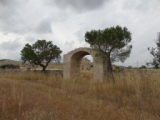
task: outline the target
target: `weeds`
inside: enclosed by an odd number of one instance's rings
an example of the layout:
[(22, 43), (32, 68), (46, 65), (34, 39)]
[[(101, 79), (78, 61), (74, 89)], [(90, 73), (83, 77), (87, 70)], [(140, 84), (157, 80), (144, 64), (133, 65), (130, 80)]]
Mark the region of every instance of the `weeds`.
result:
[(156, 73), (130, 73), (132, 72), (118, 73), (114, 74), (116, 82), (115, 84), (109, 83), (104, 83), (94, 82), (90, 79), (92, 75), (88, 72), (82, 72), (82, 78), (77, 78), (70, 80), (63, 80), (60, 75), (56, 75), (37, 73), (21, 73), (11, 74), (13, 73), (0, 74), (0, 119), (5, 120), (45, 120), (82, 120), (80, 119), (89, 120), (126, 120), (130, 119), (143, 120), (160, 120), (160, 79), (160, 74)]

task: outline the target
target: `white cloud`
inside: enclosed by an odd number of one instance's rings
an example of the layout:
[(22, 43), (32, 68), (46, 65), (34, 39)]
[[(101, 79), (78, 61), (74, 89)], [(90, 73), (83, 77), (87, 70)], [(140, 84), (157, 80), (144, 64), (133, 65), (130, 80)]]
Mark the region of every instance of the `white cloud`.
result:
[[(62, 49), (63, 53), (62, 55), (78, 47), (82, 47), (89, 46), (85, 41), (84, 35), (86, 31), (90, 31), (92, 29), (105, 29), (103, 28), (119, 25), (123, 27), (126, 26), (132, 34), (132, 41), (131, 43), (133, 46), (132, 52), (129, 58), (123, 63), (117, 63), (123, 65), (132, 65), (136, 66), (138, 60), (139, 65), (145, 64), (145, 60), (147, 61), (151, 59), (149, 52), (147, 51), (147, 47), (155, 46), (154, 40), (157, 36), (157, 32), (160, 32), (160, 27), (159, 23), (160, 19), (160, 0), (140, 0), (118, 0), (114, 1), (108, 0), (107, 1), (103, 0), (72, 0), (68, 1), (64, 0), (48, 0), (44, 1), (22, 0), (0, 0), (0, 53), (1, 59), (6, 58), (15, 59), (20, 60), (20, 52), (24, 45), (27, 43), (33, 44), (37, 39), (45, 39), (51, 41)], [(10, 49), (14, 49), (14, 52)]]

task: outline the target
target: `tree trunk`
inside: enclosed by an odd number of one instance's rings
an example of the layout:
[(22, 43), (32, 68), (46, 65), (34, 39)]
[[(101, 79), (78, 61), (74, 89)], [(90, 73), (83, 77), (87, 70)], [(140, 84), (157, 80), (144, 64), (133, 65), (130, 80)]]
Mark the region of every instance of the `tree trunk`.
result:
[(46, 67), (44, 65), (42, 68), (42, 72), (45, 72)]
[(42, 67), (42, 72), (45, 72), (47, 66), (46, 66), (42, 64), (39, 65)]
[(111, 79), (114, 84), (115, 82), (115, 80), (113, 74), (112, 66), (110, 58), (108, 58), (107, 63), (107, 77), (110, 81)]

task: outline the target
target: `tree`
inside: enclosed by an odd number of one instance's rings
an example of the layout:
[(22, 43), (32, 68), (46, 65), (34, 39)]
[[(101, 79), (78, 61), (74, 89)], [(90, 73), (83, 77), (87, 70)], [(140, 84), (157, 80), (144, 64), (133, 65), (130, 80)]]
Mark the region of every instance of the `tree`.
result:
[(52, 41), (47, 42), (46, 40), (38, 40), (32, 45), (31, 45), (27, 43), (23, 49), (21, 51), (21, 60), (25, 63), (27, 62), (33, 65), (39, 65), (43, 68), (42, 71), (45, 71), (46, 68), (51, 61), (59, 62), (61, 58), (60, 54), (61, 54), (62, 50), (61, 52), (60, 48), (55, 45), (52, 44)]
[(143, 65), (139, 68), (142, 69), (146, 69), (146, 67), (147, 66)]
[(99, 50), (100, 51), (99, 56), (101, 56), (107, 63), (107, 70), (108, 76), (112, 78), (113, 82), (114, 80), (112, 69), (112, 64), (113, 62), (117, 62), (119, 61), (123, 62), (125, 61), (128, 56), (129, 58), (130, 52), (131, 54), (132, 45), (129, 45), (129, 43), (131, 40), (131, 34), (126, 27), (123, 27), (123, 28), (117, 25), (118, 26), (114, 27), (107, 28), (103, 30), (91, 30), (90, 32), (86, 32), (85, 37), (85, 41), (89, 43), (91, 47)]
[(157, 39), (155, 40), (157, 47), (156, 48), (150, 47), (152, 48), (149, 47), (148, 49), (151, 55), (153, 56), (153, 60), (152, 61), (147, 63), (147, 65), (151, 65), (155, 67), (154, 68), (158, 69), (160, 66), (160, 32), (158, 33), (157, 34)]

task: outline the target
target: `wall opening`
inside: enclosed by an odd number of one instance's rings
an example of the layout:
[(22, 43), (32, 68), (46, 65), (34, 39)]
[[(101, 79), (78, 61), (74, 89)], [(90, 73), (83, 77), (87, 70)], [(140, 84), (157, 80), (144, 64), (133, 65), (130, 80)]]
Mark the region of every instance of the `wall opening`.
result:
[(81, 59), (80, 70), (80, 76), (84, 78), (89, 78), (89, 79), (93, 78), (93, 57), (91, 55), (87, 55), (85, 56)]
[(93, 59), (92, 57), (88, 52), (84, 51), (79, 51), (72, 55), (71, 60), (71, 71), (72, 75), (75, 75), (71, 77), (73, 78), (74, 77), (87, 77), (92, 78), (93, 65), (93, 61), (92, 63)]

